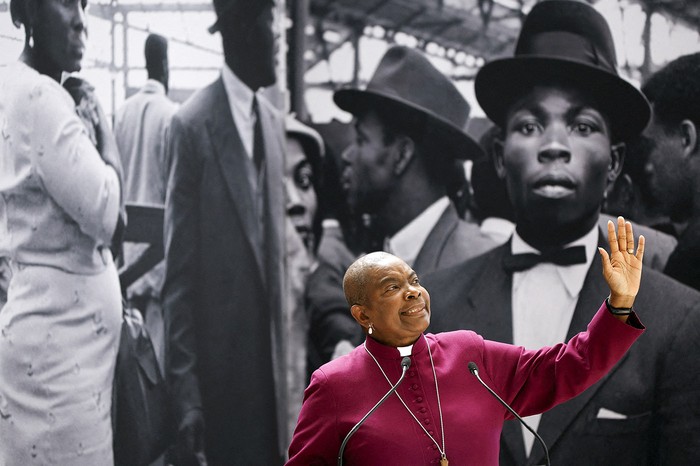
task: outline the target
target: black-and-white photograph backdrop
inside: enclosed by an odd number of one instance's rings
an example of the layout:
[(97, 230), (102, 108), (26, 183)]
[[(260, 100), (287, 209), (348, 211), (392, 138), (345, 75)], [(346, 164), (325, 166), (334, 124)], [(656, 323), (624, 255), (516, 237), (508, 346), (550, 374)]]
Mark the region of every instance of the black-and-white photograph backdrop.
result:
[[(0, 465), (312, 465), (538, 464), (605, 465), (700, 464), (700, 163), (700, 2), (693, 0), (0, 0)], [(606, 361), (583, 341), (598, 341)], [(504, 407), (479, 382), (493, 387)], [(482, 337), (478, 349), (466, 332)]]

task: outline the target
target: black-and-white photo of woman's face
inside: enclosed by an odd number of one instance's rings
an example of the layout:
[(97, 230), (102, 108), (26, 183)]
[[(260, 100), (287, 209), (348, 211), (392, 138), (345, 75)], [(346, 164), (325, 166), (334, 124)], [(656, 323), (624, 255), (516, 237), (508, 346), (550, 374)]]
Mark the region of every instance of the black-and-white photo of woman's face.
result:
[(87, 0), (43, 0), (34, 2), (35, 14), (32, 23), (32, 35), (37, 59), (41, 61), (40, 66), (45, 69), (52, 71), (76, 72), (80, 70), (85, 50), (87, 35), (87, 29), (85, 9), (87, 5)]

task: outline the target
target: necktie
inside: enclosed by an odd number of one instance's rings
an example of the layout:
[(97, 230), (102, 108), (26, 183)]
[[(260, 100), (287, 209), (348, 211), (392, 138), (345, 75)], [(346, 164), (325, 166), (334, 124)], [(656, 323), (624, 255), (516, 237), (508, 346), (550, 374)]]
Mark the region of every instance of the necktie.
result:
[(253, 103), (253, 110), (255, 117), (253, 148), (253, 161), (258, 173), (260, 173), (263, 166), (265, 155), (265, 149), (259, 107), (258, 99), (254, 96)]
[(506, 255), (503, 259), (503, 266), (506, 271), (510, 273), (523, 271), (531, 268), (540, 263), (552, 263), (556, 265), (571, 265), (585, 263), (586, 261), (585, 246), (575, 246), (567, 248), (556, 250), (544, 254), (528, 253)]

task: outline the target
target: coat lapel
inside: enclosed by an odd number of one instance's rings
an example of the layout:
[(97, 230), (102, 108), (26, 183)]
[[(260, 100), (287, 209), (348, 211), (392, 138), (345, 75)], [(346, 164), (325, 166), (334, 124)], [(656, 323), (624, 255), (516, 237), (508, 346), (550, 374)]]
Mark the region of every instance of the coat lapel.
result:
[(413, 267), (418, 274), (423, 275), (435, 271), (438, 267), (441, 255), (444, 247), (449, 237), (458, 225), (459, 218), (455, 209), (451, 202), (441, 216), (435, 226), (429, 234), (420, 250)]
[(467, 296), (467, 312), (476, 317), (475, 325), (470, 327), (475, 331), (487, 339), (511, 343), (513, 338), (511, 313), (512, 287), (512, 276), (506, 273), (501, 265), (503, 257), (510, 249), (510, 241), (495, 249), (489, 256)]
[[(576, 397), (544, 413), (538, 428), (538, 432), (544, 440), (550, 450), (575, 418), (610, 376), (615, 372), (627, 355), (626, 354), (616, 366), (600, 381)], [(567, 341), (577, 333), (585, 330), (588, 324), (598, 310), (603, 300), (609, 293), (609, 289), (602, 275), (602, 266), (599, 258), (595, 256), (586, 276), (567, 335)], [(541, 464), (542, 457), (531, 457), (527, 464)], [(598, 246), (607, 247), (602, 233), (600, 232)], [(542, 452), (539, 448), (532, 450)]]
[[(474, 327), (475, 331), (487, 339), (513, 344), (512, 315), (512, 275), (505, 272), (502, 264), (504, 256), (509, 253), (511, 246), (511, 240), (495, 249), (493, 254), (471, 291), (468, 302), (473, 309), (469, 311), (479, 316), (479, 325)], [(524, 441), (518, 423), (510, 422), (504, 422), (501, 441), (502, 445), (515, 460), (515, 464), (523, 464), (526, 459)]]
[(213, 107), (209, 117), (207, 127), (209, 131), (214, 152), (230, 195), (250, 246), (253, 249), (260, 273), (264, 270), (261, 252), (255, 247), (258, 221), (255, 219), (253, 189), (248, 174), (248, 168), (249, 160), (232, 116), (228, 99), (221, 78), (213, 86), (214, 92)]

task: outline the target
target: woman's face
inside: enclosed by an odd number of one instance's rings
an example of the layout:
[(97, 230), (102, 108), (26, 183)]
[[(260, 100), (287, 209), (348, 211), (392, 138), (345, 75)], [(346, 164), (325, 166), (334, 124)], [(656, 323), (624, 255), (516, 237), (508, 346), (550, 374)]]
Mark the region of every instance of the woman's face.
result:
[(31, 23), (36, 58), (40, 61), (39, 66), (48, 73), (61, 72), (72, 72), (80, 70), (85, 48), (87, 33), (85, 10), (88, 0), (36, 0), (33, 2), (34, 8), (34, 14)]
[(297, 232), (308, 247), (313, 246), (313, 223), (318, 203), (313, 184), (314, 173), (311, 165), (298, 139), (294, 137), (287, 137), (285, 174), (286, 202), (286, 211)]
[(426, 289), (421, 286), (415, 271), (399, 258), (393, 256), (389, 256), (369, 271), (370, 275), (367, 286), (367, 303), (359, 306), (373, 327), (373, 338), (386, 345), (397, 347), (413, 344), (427, 328), (430, 322), (430, 297)]

